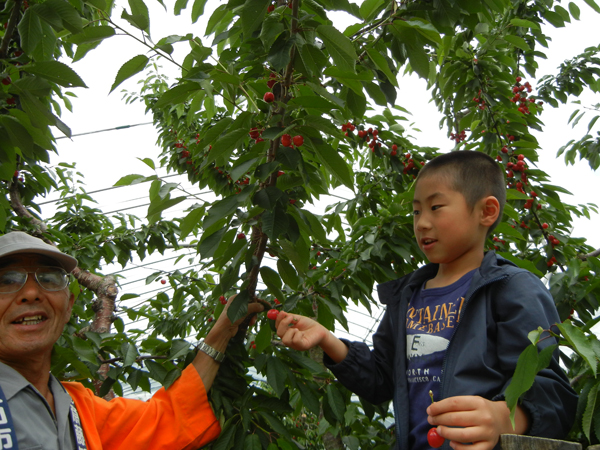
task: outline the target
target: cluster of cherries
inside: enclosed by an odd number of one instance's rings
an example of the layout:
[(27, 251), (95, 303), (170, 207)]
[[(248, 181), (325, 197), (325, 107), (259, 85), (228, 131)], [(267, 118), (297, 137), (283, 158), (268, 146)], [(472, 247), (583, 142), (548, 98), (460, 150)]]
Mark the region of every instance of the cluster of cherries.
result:
[(295, 147), (303, 146), (304, 140), (303, 136), (299, 135), (297, 135), (292, 138), (292, 136), (288, 134), (284, 134), (281, 138), (281, 144), (285, 147), (292, 147), (292, 142)]
[(486, 108), (486, 104), (484, 99), (481, 96), (482, 93), (481, 88), (478, 92), (478, 95), (473, 98), (473, 101), (478, 104), (478, 108), (481, 110), (483, 110)]
[(255, 143), (263, 142), (264, 140), (261, 136), (264, 129), (260, 129), (256, 127), (252, 127), (249, 133), (250, 137), (255, 140)]
[(459, 143), (465, 140), (466, 138), (466, 134), (465, 130), (462, 130), (458, 133), (451, 133), (450, 135), (450, 139), (456, 141), (454, 142)]
[[(527, 97), (532, 92), (532, 88), (529, 82), (525, 82), (525, 83), (521, 85), (522, 78), (518, 75), (515, 80), (516, 84), (513, 86), (512, 91), (515, 95), (510, 101), (516, 104), (519, 104), (518, 111), (524, 114), (530, 114), (529, 105), (536, 102), (534, 97)], [(541, 106), (544, 103), (542, 102), (537, 103)]]

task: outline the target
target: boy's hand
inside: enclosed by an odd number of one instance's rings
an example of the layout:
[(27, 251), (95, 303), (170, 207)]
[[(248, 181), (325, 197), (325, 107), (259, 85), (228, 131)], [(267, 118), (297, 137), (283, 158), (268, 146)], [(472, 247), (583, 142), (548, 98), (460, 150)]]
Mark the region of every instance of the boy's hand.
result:
[(329, 331), (322, 325), (315, 321), (307, 317), (296, 314), (291, 314), (281, 311), (278, 315), (275, 325), (277, 330), (277, 334), (281, 339), (283, 344), (298, 351), (304, 351), (319, 345), (329, 335)]
[(529, 426), (528, 418), (524, 411), (518, 406), (515, 416), (515, 429), (512, 428), (509, 409), (504, 401), (492, 401), (476, 396), (457, 396), (435, 402), (427, 408), (428, 422), (432, 425), (437, 426), (438, 434), (449, 441), (452, 448), (458, 450), (491, 450), (498, 442), (501, 434), (524, 434)]

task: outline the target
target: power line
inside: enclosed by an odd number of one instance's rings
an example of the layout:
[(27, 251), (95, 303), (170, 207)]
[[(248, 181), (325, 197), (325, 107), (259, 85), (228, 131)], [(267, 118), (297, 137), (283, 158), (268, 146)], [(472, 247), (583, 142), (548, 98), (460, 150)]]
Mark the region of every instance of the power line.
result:
[(153, 124), (153, 122), (145, 122), (147, 123), (142, 123), (130, 125), (125, 125), (112, 128), (93, 131), (76, 134), (71, 135), (70, 137), (68, 136), (62, 136), (55, 138), (56, 140), (61, 139), (71, 138), (81, 136), (111, 131), (124, 129), (136, 127), (138, 126), (149, 125)]

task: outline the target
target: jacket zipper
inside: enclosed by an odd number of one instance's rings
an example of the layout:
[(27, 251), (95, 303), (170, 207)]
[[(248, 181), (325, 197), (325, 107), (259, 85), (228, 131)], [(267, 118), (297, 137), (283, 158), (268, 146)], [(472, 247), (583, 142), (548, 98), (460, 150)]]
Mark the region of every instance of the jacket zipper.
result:
[[(441, 394), (441, 399), (447, 398), (445, 394), (446, 380), (446, 367), (448, 355), (451, 346), (455, 335), (459, 327), (463, 320), (461, 320), (456, 326), (450, 338), (450, 340), (443, 359), (441, 377), (442, 377), (440, 390)], [(481, 285), (477, 287), (465, 301), (464, 305), (460, 313), (463, 318), (471, 299), (478, 291), (487, 286), (509, 276), (505, 274), (488, 281)]]

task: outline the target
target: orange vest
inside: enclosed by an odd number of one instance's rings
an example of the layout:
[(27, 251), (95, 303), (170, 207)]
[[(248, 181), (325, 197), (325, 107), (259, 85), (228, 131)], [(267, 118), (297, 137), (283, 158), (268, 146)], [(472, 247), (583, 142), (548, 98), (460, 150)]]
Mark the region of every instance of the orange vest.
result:
[(145, 402), (140, 400), (119, 398), (107, 401), (94, 395), (92, 391), (75, 382), (66, 382), (62, 383), (73, 400), (79, 414), (88, 450), (139, 450), (163, 450), (198, 449), (215, 439), (220, 433), (221, 429), (209, 403), (201, 378), (195, 368), (190, 365), (183, 371), (182, 376), (166, 390), (162, 388), (154, 394), (152, 398)]

